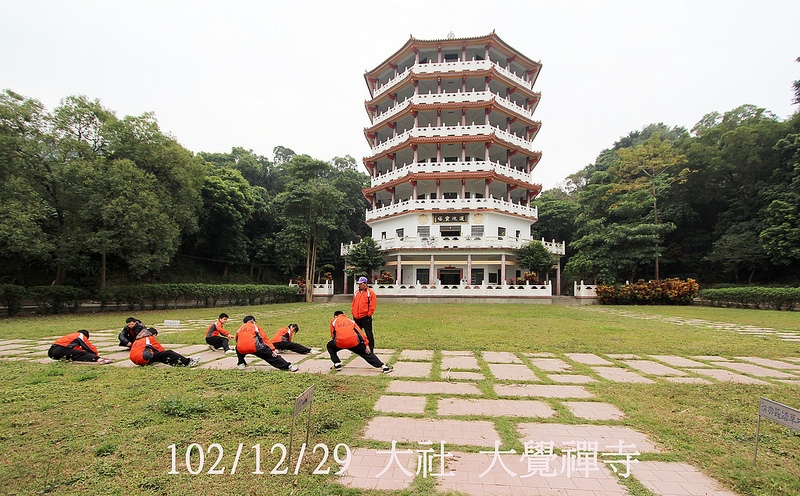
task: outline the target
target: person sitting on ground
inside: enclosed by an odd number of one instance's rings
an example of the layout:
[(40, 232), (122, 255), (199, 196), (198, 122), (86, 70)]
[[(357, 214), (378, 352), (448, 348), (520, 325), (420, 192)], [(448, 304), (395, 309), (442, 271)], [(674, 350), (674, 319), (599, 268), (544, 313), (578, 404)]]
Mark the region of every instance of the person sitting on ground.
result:
[(332, 369), (337, 371), (342, 369), (342, 364), (338, 356), (338, 351), (346, 349), (360, 356), (372, 366), (376, 368), (381, 368), (383, 373), (388, 373), (392, 371), (392, 368), (382, 362), (371, 350), (369, 341), (366, 335), (353, 320), (349, 319), (341, 310), (334, 311), (334, 317), (330, 324), (330, 333), (332, 340), (328, 342), (326, 346), (333, 364)]
[(285, 327), (280, 328), (275, 334), (272, 339), (272, 343), (276, 349), (290, 351), (300, 354), (311, 354), (313, 350), (298, 343), (293, 342), (293, 337), (299, 330), (299, 326), (295, 322)]
[(111, 363), (112, 360), (99, 357), (98, 349), (89, 341), (89, 332), (86, 330), (79, 330), (79, 331), (68, 334), (58, 339), (53, 343), (48, 351), (48, 356), (54, 360), (70, 360), (74, 362), (95, 362), (99, 364), (104, 364)]
[(171, 350), (167, 350), (160, 344), (156, 338), (158, 331), (156, 328), (149, 328), (139, 332), (130, 350), (130, 359), (135, 365), (146, 366), (155, 363), (163, 363), (172, 366), (183, 366), (194, 367), (199, 363), (200, 357), (191, 358), (191, 359)]
[(139, 332), (146, 329), (146, 326), (139, 320), (134, 317), (129, 317), (126, 321), (126, 325), (118, 335), (119, 342), (119, 346), (127, 347), (130, 348), (133, 344)]
[(207, 330), (205, 340), (211, 350), (216, 351), (222, 349), (225, 354), (231, 354), (236, 352), (229, 348), (229, 341), (232, 337), (227, 330), (224, 329), (224, 325), (228, 322), (229, 316), (225, 313), (221, 313), (216, 321), (209, 326)]
[(297, 371), (298, 367), (288, 362), (278, 355), (277, 351), (272, 343), (266, 336), (262, 328), (256, 324), (256, 320), (254, 316), (248, 315), (243, 320), (243, 325), (236, 331), (236, 349), (238, 361), (237, 368), (242, 369), (246, 368), (247, 364), (244, 357), (248, 354), (252, 354), (264, 360), (271, 365), (276, 368), (293, 372)]

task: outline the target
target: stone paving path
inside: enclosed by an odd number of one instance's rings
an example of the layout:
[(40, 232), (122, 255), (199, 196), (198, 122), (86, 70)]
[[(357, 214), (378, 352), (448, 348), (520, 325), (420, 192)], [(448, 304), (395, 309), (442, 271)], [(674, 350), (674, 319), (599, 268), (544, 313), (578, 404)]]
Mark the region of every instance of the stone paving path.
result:
[[(625, 413), (614, 405), (600, 401), (582, 385), (590, 382), (647, 383), (672, 382), (765, 384), (800, 383), (800, 362), (797, 358), (771, 359), (745, 356), (729, 357), (620, 354), (475, 352), (466, 350), (378, 350), (377, 355), (395, 367), (385, 392), (373, 406), (377, 415), (369, 420), (360, 438), (384, 445), (384, 449), (357, 448), (341, 483), (354, 488), (385, 490), (408, 488), (417, 477), (433, 478), (439, 491), (458, 490), (470, 495), (564, 495), (575, 496), (628, 495), (623, 481), (631, 476), (657, 496), (735, 495), (688, 464), (675, 462), (639, 461), (637, 455), (662, 452), (656, 441), (623, 424)], [(344, 369), (333, 373), (327, 353), (311, 355), (284, 354), (285, 359), (300, 366), (300, 373), (377, 375), (381, 373), (347, 351), (341, 353)], [(199, 356), (202, 369), (234, 369), (234, 373), (282, 373), (252, 356), (245, 371), (236, 370), (236, 355), (225, 355), (204, 345), (172, 345), (166, 346), (188, 356)], [(48, 363), (46, 352), (55, 337), (39, 340), (0, 340), (0, 358)], [(115, 360), (111, 367), (132, 367), (127, 351), (117, 346), (115, 329), (91, 333), (101, 355)], [(514, 440), (525, 447), (520, 453), (506, 448), (501, 441), (512, 425)], [(557, 415), (574, 417), (571, 423), (541, 422)], [(206, 322), (181, 322), (181, 328), (202, 329)], [(480, 384), (492, 378), (491, 388)], [(169, 328), (162, 328), (161, 334), (169, 334)]]

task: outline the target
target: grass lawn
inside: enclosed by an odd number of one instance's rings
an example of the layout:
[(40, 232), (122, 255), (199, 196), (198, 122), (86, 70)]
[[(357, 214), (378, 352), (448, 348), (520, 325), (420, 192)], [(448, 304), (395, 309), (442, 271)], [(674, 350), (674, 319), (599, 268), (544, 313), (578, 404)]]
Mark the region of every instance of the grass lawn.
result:
[[(126, 368), (0, 360), (0, 483), (3, 494), (182, 495), (339, 495), (386, 494), (352, 489), (335, 484), (333, 452), (321, 468), (333, 467), (330, 475), (311, 474), (324, 459), (322, 452), (307, 453), (297, 475), (293, 474), (300, 444), (304, 439), (305, 413), (300, 416), (294, 439), (295, 451), (287, 474), (270, 474), (281, 456), (275, 444), (289, 445), (294, 399), (311, 385), (315, 387), (310, 443), (385, 450), (390, 444), (360, 439), (359, 432), (376, 412), (371, 409), (392, 378), (390, 374), (371, 377), (172, 368)], [(667, 317), (766, 327), (800, 333), (800, 313), (699, 307), (569, 307), (553, 305), (415, 305), (380, 302), (374, 323), (377, 348), (487, 351), (534, 352), (611, 354), (800, 358), (800, 343), (666, 321)], [(654, 384), (627, 384), (599, 381), (584, 386), (601, 401), (612, 403), (627, 414), (622, 423), (646, 434), (661, 446), (663, 453), (642, 455), (641, 460), (686, 461), (740, 495), (800, 495), (800, 433), (771, 422), (762, 421), (757, 466), (752, 466), (758, 403), (761, 396), (800, 409), (800, 386), (787, 384), (747, 385), (716, 382), (711, 385), (658, 382)], [(152, 326), (167, 319), (211, 322), (221, 310), (231, 315), (229, 330), (235, 330), (244, 315), (253, 314), (268, 333), (293, 321), (301, 327), (295, 341), (322, 349), (329, 338), (327, 325), (336, 306), (329, 304), (287, 304), (251, 307), (169, 310), (8, 319), (0, 320), (0, 339), (37, 339), (79, 330), (121, 329), (130, 313)], [(549, 419), (493, 418), (505, 449), (524, 450), (513, 429), (519, 422), (583, 423), (552, 402), (557, 414)], [(205, 448), (205, 469), (195, 476), (187, 471), (185, 454), (192, 442)], [(204, 332), (196, 330), (160, 334), (161, 343), (202, 344)], [(399, 495), (435, 494), (431, 480), (418, 478), (409, 490), (395, 492)], [(495, 397), (491, 385), (502, 381), (486, 379), (477, 383), (485, 398)], [(216, 442), (224, 449), (220, 474), (208, 474), (219, 454)], [(651, 495), (636, 482), (623, 481), (634, 496)], [(430, 398), (424, 414), (411, 417), (434, 417), (436, 411)], [(261, 449), (261, 474), (255, 474), (255, 449)], [(439, 353), (434, 355), (433, 376), (440, 379)], [(230, 473), (238, 446), (242, 446), (236, 474)], [(478, 452), (484, 448), (448, 446), (450, 450)], [(578, 364), (574, 373), (592, 375), (591, 370)], [(193, 447), (192, 467), (197, 468), (199, 453)], [(172, 474), (172, 444), (178, 473)], [(553, 384), (542, 374), (542, 384)]]

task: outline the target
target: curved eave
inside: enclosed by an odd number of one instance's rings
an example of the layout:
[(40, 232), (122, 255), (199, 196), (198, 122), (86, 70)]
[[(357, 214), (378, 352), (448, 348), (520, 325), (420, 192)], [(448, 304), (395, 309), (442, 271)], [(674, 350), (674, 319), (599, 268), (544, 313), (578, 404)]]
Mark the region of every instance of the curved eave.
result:
[(370, 196), (379, 191), (412, 181), (449, 180), (472, 179), (488, 179), (497, 180), (504, 183), (532, 191), (537, 195), (541, 192), (542, 185), (520, 181), (498, 173), (495, 171), (477, 171), (475, 172), (451, 172), (429, 173), (410, 173), (404, 176), (370, 188), (366, 188), (362, 189), (362, 193), (366, 196)]
[(497, 142), (508, 148), (524, 155), (534, 160), (534, 164), (538, 162), (541, 158), (541, 152), (533, 152), (508, 142), (499, 137), (494, 134), (488, 135), (445, 136), (427, 137), (410, 137), (387, 150), (363, 159), (364, 164), (369, 168), (367, 164), (375, 161), (383, 157), (388, 156), (400, 150), (413, 145), (426, 144), (449, 143), (474, 142)]
[(531, 59), (512, 47), (498, 36), (494, 30), (487, 35), (473, 37), (436, 39), (428, 40), (418, 39), (410, 35), (409, 40), (397, 51), (375, 67), (375, 68), (365, 73), (365, 81), (369, 87), (369, 77), (383, 69), (386, 65), (403, 56), (414, 47), (462, 46), (465, 42), (469, 43), (482, 42), (486, 44), (492, 43), (501, 46), (507, 51), (512, 53), (531, 66), (537, 68), (536, 73), (536, 77), (540, 73), (542, 65), (540, 61), (535, 61)]
[[(393, 120), (398, 120), (400, 117), (405, 116), (413, 111), (438, 110), (438, 109), (445, 110), (467, 108), (483, 108), (494, 107), (503, 112), (513, 116), (529, 125), (537, 133), (541, 126), (541, 121), (537, 121), (520, 114), (508, 112), (499, 102), (498, 104), (495, 96), (491, 100), (476, 102), (456, 102), (425, 104), (413, 104), (409, 106), (401, 112), (393, 116)], [(382, 121), (372, 126), (364, 129), (365, 138), (369, 139), (369, 135), (381, 128), (386, 126), (386, 121)]]

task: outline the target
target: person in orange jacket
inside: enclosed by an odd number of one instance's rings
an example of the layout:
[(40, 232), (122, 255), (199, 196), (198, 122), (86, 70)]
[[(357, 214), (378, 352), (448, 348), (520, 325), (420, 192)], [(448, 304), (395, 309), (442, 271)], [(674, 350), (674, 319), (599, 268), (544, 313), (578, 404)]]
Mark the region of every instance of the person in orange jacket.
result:
[(79, 330), (79, 331), (68, 334), (58, 339), (53, 343), (48, 351), (48, 356), (54, 360), (60, 360), (64, 359), (76, 362), (95, 362), (101, 364), (111, 363), (112, 360), (99, 357), (98, 349), (89, 341), (89, 332), (86, 330)]
[(353, 319), (359, 327), (363, 330), (373, 349), (375, 348), (375, 343), (372, 326), (372, 317), (376, 309), (377, 301), (375, 292), (370, 288), (366, 277), (360, 277), (357, 282), (358, 288), (353, 297), (351, 311)]
[(130, 359), (135, 365), (146, 366), (155, 363), (163, 363), (172, 366), (183, 366), (194, 367), (199, 363), (200, 357), (191, 358), (191, 359), (171, 350), (167, 350), (160, 344), (156, 338), (158, 332), (156, 328), (143, 329), (138, 333), (130, 351)]
[(229, 316), (225, 313), (221, 313), (216, 321), (209, 326), (206, 332), (205, 340), (212, 351), (216, 351), (221, 348), (225, 354), (231, 354), (236, 352), (230, 349), (229, 345), (229, 341), (232, 337), (228, 331), (224, 329), (224, 325), (228, 322)]
[(288, 362), (278, 355), (277, 351), (272, 343), (266, 336), (262, 328), (256, 324), (256, 320), (254, 316), (250, 315), (243, 318), (243, 324), (237, 331), (235, 336), (236, 340), (236, 351), (238, 359), (237, 369), (242, 369), (246, 368), (247, 364), (244, 357), (248, 354), (252, 354), (264, 360), (271, 365), (276, 368), (293, 372), (297, 371), (298, 367)]
[(293, 341), (293, 337), (299, 330), (299, 326), (295, 322), (285, 327), (280, 328), (275, 334), (272, 339), (272, 343), (276, 349), (283, 350), (292, 351), (299, 354), (309, 354), (313, 351), (309, 348)]
[(341, 370), (342, 366), (341, 362), (338, 356), (338, 351), (346, 349), (360, 356), (372, 366), (376, 368), (381, 368), (384, 374), (392, 371), (392, 368), (382, 362), (371, 350), (369, 340), (366, 335), (353, 320), (347, 318), (343, 311), (338, 310), (334, 312), (334, 317), (330, 324), (330, 334), (332, 339), (328, 342), (326, 346), (333, 364), (332, 370)]

